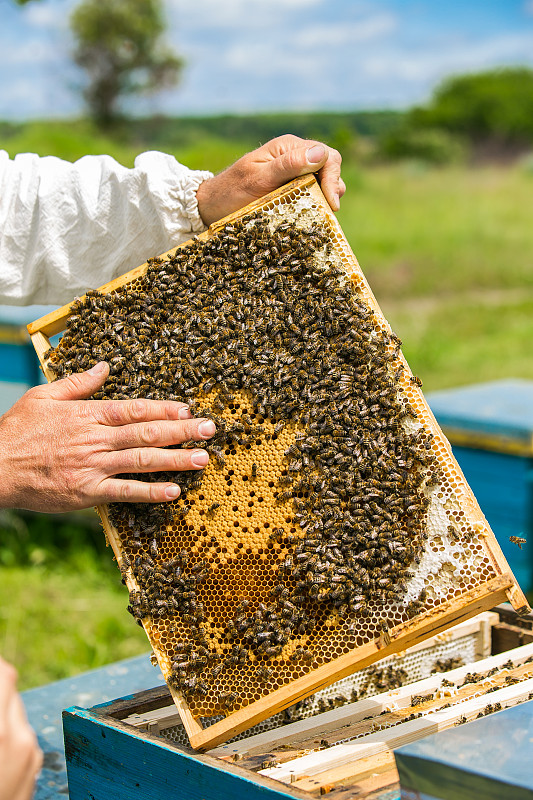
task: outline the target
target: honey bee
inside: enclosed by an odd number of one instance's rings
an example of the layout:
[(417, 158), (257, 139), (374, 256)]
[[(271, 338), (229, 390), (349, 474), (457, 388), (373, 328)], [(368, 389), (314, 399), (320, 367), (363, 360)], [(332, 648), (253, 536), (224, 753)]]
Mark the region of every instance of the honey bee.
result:
[(268, 682), (274, 673), (273, 669), (269, 668), (265, 666), (262, 666), (256, 669), (256, 675), (257, 679), (261, 682)]
[(519, 549), (522, 549), (522, 545), (526, 543), (527, 542), (526, 538), (514, 535), (509, 537), (509, 541), (518, 545)]

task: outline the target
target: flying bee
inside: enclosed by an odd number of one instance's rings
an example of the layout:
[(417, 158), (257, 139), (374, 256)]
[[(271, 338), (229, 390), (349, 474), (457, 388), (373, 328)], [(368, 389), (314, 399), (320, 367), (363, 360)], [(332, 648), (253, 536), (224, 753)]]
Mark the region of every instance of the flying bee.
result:
[(527, 542), (526, 538), (514, 535), (509, 537), (509, 541), (518, 545), (519, 549), (522, 549), (522, 545), (526, 543)]

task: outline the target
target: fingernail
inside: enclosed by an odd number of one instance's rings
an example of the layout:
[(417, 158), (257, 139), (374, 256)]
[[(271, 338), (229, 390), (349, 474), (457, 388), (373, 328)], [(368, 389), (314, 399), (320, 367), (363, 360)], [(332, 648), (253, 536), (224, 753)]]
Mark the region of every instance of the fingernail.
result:
[(194, 466), (201, 467), (206, 466), (209, 460), (209, 454), (205, 450), (199, 449), (200, 450), (193, 451), (191, 455), (191, 462)]
[(190, 411), (189, 407), (183, 407), (179, 409), (178, 415), (179, 419), (188, 419), (192, 417), (191, 411)]
[(335, 211), (339, 210), (340, 206), (340, 202), (339, 193), (338, 195), (337, 193), (333, 195), (332, 202), (332, 207), (334, 211)]
[(216, 426), (212, 420), (205, 420), (199, 424), (198, 430), (199, 434), (203, 437), (208, 438), (213, 436), (216, 430)]
[(177, 485), (169, 485), (165, 490), (165, 494), (168, 499), (176, 499), (180, 494), (180, 487)]
[(306, 154), (308, 163), (315, 164), (320, 162), (324, 158), (325, 154), (325, 150), (324, 146), (320, 145), (315, 145), (308, 149)]
[(106, 362), (103, 361), (98, 363), (90, 369), (89, 368), (88, 373), (92, 375), (96, 375), (100, 374), (104, 372), (107, 365)]

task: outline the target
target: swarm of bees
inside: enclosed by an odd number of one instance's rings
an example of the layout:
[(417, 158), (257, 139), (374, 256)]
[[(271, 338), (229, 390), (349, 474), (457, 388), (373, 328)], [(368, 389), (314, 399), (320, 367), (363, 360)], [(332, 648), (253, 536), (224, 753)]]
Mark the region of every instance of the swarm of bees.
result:
[[(48, 359), (58, 377), (85, 370), (104, 359), (110, 364), (110, 376), (95, 399), (142, 397), (186, 401), (196, 415), (215, 420), (217, 432), (206, 446), (217, 469), (224, 469), (226, 448), (249, 447), (265, 436), (263, 427), (245, 414), (230, 421), (222, 415), (237, 392), (247, 392), (255, 414), (273, 423), (275, 436), (291, 423), (300, 432), (285, 452), (286, 469), (279, 479), (278, 503), (288, 505), (296, 535), (277, 527), (270, 537), (286, 544), (287, 552), (277, 566), (277, 579), (269, 597), (253, 605), (244, 600), (227, 626), (225, 657), (216, 652), (206, 635), (204, 610), (197, 594), (211, 567), (184, 550), (167, 562), (160, 555), (160, 541), (174, 515), (187, 515), (187, 494), (202, 485), (204, 471), (144, 474), (146, 481), (172, 480), (182, 487), (180, 504), (111, 504), (110, 520), (123, 531), (124, 570), (132, 570), (139, 590), (131, 593), (129, 610), (137, 620), (178, 617), (188, 625), (190, 640), (173, 654), (171, 682), (191, 698), (206, 692), (206, 683), (228, 665), (244, 664), (252, 657), (260, 663), (256, 673), (258, 684), (269, 685), (272, 661), (279, 658), (287, 643), (312, 631), (320, 614), (335, 612), (339, 622), (370, 614), (369, 606), (400, 601), (424, 548), (428, 502), (427, 487), (439, 484), (440, 473), (432, 447), (432, 435), (416, 423), (416, 411), (397, 391), (404, 367), (399, 357), (400, 340), (381, 326), (342, 267), (331, 256), (328, 232), (322, 223), (270, 222), (265, 214), (257, 212), (224, 227), (206, 241), (195, 239), (166, 259), (152, 259), (144, 276), (106, 295), (93, 291), (74, 303), (66, 332)], [(300, 645), (290, 658), (311, 670), (313, 653)], [(221, 709), (231, 709), (238, 700), (231, 691), (219, 697)], [(207, 514), (216, 518), (219, 503), (210, 504)], [(413, 601), (410, 608), (414, 614), (423, 601)], [(257, 465), (253, 463), (250, 480), (257, 479)]]

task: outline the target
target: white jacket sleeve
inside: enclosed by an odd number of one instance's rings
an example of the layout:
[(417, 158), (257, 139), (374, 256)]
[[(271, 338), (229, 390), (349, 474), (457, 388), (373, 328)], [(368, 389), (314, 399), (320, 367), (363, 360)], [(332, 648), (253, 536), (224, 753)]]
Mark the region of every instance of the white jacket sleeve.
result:
[(0, 304), (64, 304), (91, 288), (95, 288), (205, 229), (196, 203), (196, 189), (212, 173), (190, 170), (176, 161), (172, 156), (157, 152), (146, 152), (136, 158), (134, 168), (127, 169), (108, 156), (85, 156), (73, 164), (54, 157), (40, 157), (30, 154), (17, 155), (12, 161), (5, 151), (0, 151)]

